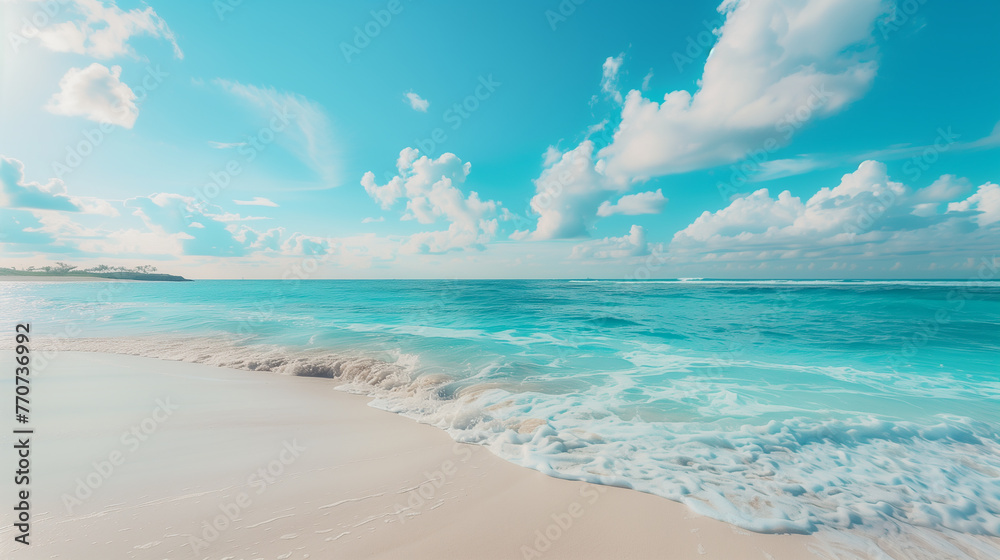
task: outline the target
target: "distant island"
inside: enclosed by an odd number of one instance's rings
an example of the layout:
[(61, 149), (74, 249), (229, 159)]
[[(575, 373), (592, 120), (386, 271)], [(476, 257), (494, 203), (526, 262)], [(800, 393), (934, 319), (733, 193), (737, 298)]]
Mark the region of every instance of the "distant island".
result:
[(156, 281), (192, 281), (181, 276), (156, 272), (156, 267), (149, 265), (144, 265), (131, 268), (119, 266), (98, 265), (93, 267), (84, 269), (58, 261), (54, 266), (36, 267), (32, 266), (21, 269), (13, 267), (0, 267), (0, 277), (48, 277), (71, 278), (93, 278), (127, 280)]

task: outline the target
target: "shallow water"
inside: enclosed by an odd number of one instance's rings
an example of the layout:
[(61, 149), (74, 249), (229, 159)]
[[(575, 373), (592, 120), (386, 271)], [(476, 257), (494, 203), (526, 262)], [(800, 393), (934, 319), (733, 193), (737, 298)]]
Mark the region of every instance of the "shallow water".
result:
[(348, 389), (377, 396), (373, 404), (446, 429), (457, 440), (483, 444), (505, 459), (556, 476), (624, 486), (682, 501), (697, 511), (760, 532), (806, 532), (883, 523), (1000, 536), (1000, 283), (932, 282), (301, 281), (200, 281), (191, 283), (2, 283), (0, 299), (5, 320), (31, 320), (36, 333), (63, 338), (65, 348), (132, 353), (289, 374), (339, 378)]

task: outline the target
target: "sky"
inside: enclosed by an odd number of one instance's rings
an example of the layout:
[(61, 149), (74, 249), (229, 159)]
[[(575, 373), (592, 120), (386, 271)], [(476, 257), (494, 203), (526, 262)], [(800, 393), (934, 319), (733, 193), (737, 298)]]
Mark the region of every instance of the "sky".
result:
[(501, 3), (327, 2), (0, 0), (0, 266), (145, 265), (194, 278), (995, 278), (1000, 257), (1000, 75), (992, 23), (1000, 19), (1000, 4), (872, 0), (747, 0), (617, 3), (594, 0), (513, 0)]

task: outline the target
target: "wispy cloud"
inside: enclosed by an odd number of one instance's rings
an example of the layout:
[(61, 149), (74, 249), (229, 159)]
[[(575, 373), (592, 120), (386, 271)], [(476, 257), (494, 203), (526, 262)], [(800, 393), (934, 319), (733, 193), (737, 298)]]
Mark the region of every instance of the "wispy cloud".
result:
[(405, 94), (404, 101), (408, 102), (412, 109), (421, 112), (427, 112), (430, 104), (428, 100), (424, 99), (416, 93), (411, 91)]
[(247, 145), (246, 142), (225, 142), (209, 141), (209, 145), (216, 149), (230, 149), (239, 147)]
[(245, 206), (255, 206), (278, 207), (278, 204), (266, 198), (262, 197), (255, 197), (249, 201), (241, 200), (234, 200), (233, 202), (238, 205)]
[(229, 93), (244, 101), (259, 114), (265, 123), (271, 122), (274, 117), (287, 115), (292, 124), (276, 135), (276, 141), (283, 145), (301, 161), (308, 166), (329, 186), (338, 186), (341, 181), (339, 159), (329, 119), (326, 112), (320, 104), (294, 92), (280, 91), (272, 87), (250, 85), (216, 78), (214, 83)]
[(622, 93), (618, 90), (618, 75), (624, 59), (624, 54), (621, 54), (616, 57), (608, 57), (602, 67), (602, 73), (601, 88), (605, 95), (620, 105), (623, 101)]
[(933, 143), (918, 145), (899, 145), (879, 150), (873, 150), (851, 154), (812, 154), (764, 162), (760, 165), (758, 171), (751, 175), (750, 180), (754, 182), (760, 182), (808, 173), (815, 170), (831, 168), (846, 165), (855, 165), (865, 160), (892, 161), (914, 158), (920, 158), (929, 153), (939, 154), (944, 151), (953, 152), (982, 150), (1000, 147), (1000, 121), (990, 134), (975, 140), (963, 142), (959, 140), (960, 136), (947, 127), (939, 129)]

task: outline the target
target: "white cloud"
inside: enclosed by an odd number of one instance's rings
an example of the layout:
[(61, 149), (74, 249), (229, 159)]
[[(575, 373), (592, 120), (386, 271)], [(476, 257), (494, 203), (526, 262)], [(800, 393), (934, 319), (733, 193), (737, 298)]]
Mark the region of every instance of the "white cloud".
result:
[(681, 90), (668, 93), (660, 103), (646, 99), (639, 90), (631, 90), (625, 98), (621, 121), (612, 143), (598, 153), (606, 162), (606, 173), (618, 183), (709, 167), (742, 159), (752, 149), (773, 149), (786, 143), (797, 128), (810, 121), (834, 114), (866, 92), (878, 70), (871, 34), (875, 20), (886, 8), (882, 0), (726, 0), (719, 8), (727, 17), (706, 64), (696, 93)]
[(101, 59), (107, 59), (122, 55), (137, 56), (128, 42), (133, 36), (145, 35), (170, 41), (176, 58), (183, 58), (183, 54), (166, 22), (150, 7), (132, 9), (126, 12), (120, 9), (113, 0), (106, 3), (99, 0), (59, 0), (68, 6), (68, 11), (83, 16), (81, 20), (56, 23), (40, 28), (38, 36), (44, 46), (54, 51), (82, 54)]
[(240, 200), (233, 200), (234, 204), (245, 206), (255, 206), (278, 207), (279, 205), (268, 199), (263, 197), (253, 197), (250, 201)]
[(1000, 239), (996, 224), (1000, 219), (1000, 186), (987, 183), (966, 200), (951, 203), (943, 214), (936, 211), (937, 202), (927, 203), (928, 197), (939, 198), (944, 191), (953, 194), (960, 192), (939, 185), (958, 181), (947, 175), (930, 187), (916, 191), (888, 177), (884, 163), (866, 160), (852, 173), (844, 175), (836, 188), (823, 187), (805, 202), (785, 191), (773, 199), (765, 188), (736, 199), (718, 212), (705, 212), (687, 227), (675, 234), (670, 246), (670, 254), (688, 261), (743, 262), (842, 260), (884, 259), (899, 260), (923, 259), (929, 252), (948, 256), (975, 255), (997, 250)]
[(209, 141), (209, 145), (216, 149), (230, 149), (240, 147), (248, 144), (245, 142), (227, 142)]
[(481, 200), (477, 192), (472, 191), (466, 196), (461, 189), (471, 169), (471, 163), (464, 163), (454, 154), (446, 153), (435, 159), (420, 155), (417, 149), (407, 148), (402, 150), (397, 161), (398, 174), (383, 185), (377, 185), (373, 172), (366, 172), (360, 182), (366, 191), (383, 209), (390, 210), (399, 200), (406, 199), (406, 211), (401, 219), (427, 224), (443, 220), (449, 223), (448, 230), (415, 233), (404, 244), (403, 249), (408, 252), (440, 253), (463, 248), (479, 248), (497, 234), (499, 204), (492, 200)]
[(66, 186), (61, 180), (54, 178), (45, 184), (26, 181), (24, 175), (24, 167), (22, 162), (12, 158), (0, 157), (0, 206), (12, 208), (29, 208), (49, 210), (59, 210), (75, 212), (81, 210), (70, 198), (66, 193)]
[(617, 202), (613, 204), (609, 201), (604, 202), (598, 207), (597, 214), (600, 218), (617, 214), (630, 215), (653, 214), (657, 214), (661, 212), (669, 200), (663, 196), (661, 188), (655, 191), (651, 191), (627, 195), (620, 198)]
[(305, 256), (322, 256), (334, 253), (335, 247), (331, 241), (325, 238), (305, 235), (300, 233), (294, 233), (282, 244), (282, 252), (288, 255)]
[(825, 162), (821, 161), (809, 156), (801, 157), (763, 161), (758, 165), (756, 171), (751, 174), (749, 179), (754, 182), (762, 182), (806, 173), (825, 166)]
[(605, 95), (619, 104), (623, 101), (622, 95), (618, 88), (618, 75), (623, 62), (624, 53), (616, 57), (608, 57), (602, 65), (602, 73), (601, 88)]
[[(587, 129), (587, 137), (589, 137), (596, 133), (604, 130), (609, 122), (609, 119), (603, 119), (601, 122), (591, 125)], [(545, 160), (545, 165), (548, 166), (555, 162), (550, 160), (547, 156)], [(555, 150), (558, 154), (558, 150), (551, 146), (550, 145), (549, 150)]]
[(92, 234), (78, 238), (77, 246), (80, 251), (96, 255), (107, 256), (135, 255), (144, 257), (152, 255), (163, 255), (178, 256), (182, 254), (185, 238), (183, 234), (166, 234), (162, 232), (144, 231), (133, 229), (123, 229), (119, 230), (95, 230)]
[(119, 215), (118, 210), (110, 203), (106, 200), (94, 197), (71, 197), (71, 201), (79, 208), (82, 213), (87, 214), (101, 215), (111, 217), (115, 217)]
[[(620, 189), (598, 172), (593, 161), (594, 144), (587, 139), (573, 150), (562, 154), (547, 152), (546, 161), (550, 163), (535, 181), (536, 193), (530, 201), (530, 208), (539, 216), (535, 231), (530, 234), (532, 239), (539, 240), (581, 237), (589, 235), (589, 230), (597, 217), (598, 208), (610, 193)], [(521, 239), (527, 234), (517, 234)]]
[(135, 103), (136, 96), (129, 86), (120, 81), (121, 70), (119, 66), (106, 67), (98, 63), (93, 63), (85, 68), (72, 68), (64, 75), (59, 84), (60, 90), (49, 101), (45, 109), (54, 114), (73, 116), (82, 116), (93, 121), (112, 124), (131, 129), (138, 117), (138, 109)]
[(23, 163), (16, 159), (0, 156), (0, 207), (56, 211), (81, 212), (87, 214), (97, 214), (114, 217), (118, 215), (117, 210), (105, 200), (91, 197), (74, 197), (68, 195), (66, 186), (60, 179), (52, 178), (45, 184), (27, 181), (25, 177)]
[(921, 189), (915, 193), (916, 199), (922, 201), (930, 203), (936, 203), (953, 200), (973, 189), (971, 184), (967, 179), (948, 174), (942, 176), (927, 187)]
[(632, 225), (628, 234), (621, 237), (610, 237), (584, 242), (574, 247), (570, 256), (573, 259), (597, 259), (601, 260), (612, 259), (617, 260), (648, 255), (649, 247), (645, 229), (637, 225)]
[(367, 217), (361, 220), (363, 224), (375, 223), (379, 223), (384, 222), (384, 216), (379, 216), (378, 218), (372, 217)]
[(407, 92), (404, 97), (404, 101), (409, 103), (412, 109), (421, 112), (427, 112), (430, 102), (422, 98), (414, 92)]
[(904, 160), (912, 160), (904, 164), (904, 172), (908, 177), (918, 178), (924, 171), (923, 166), (915, 163), (929, 154), (939, 154), (946, 151), (951, 153), (992, 149), (1000, 145), (1000, 122), (998, 122), (989, 135), (968, 141), (959, 141), (960, 135), (955, 133), (950, 127), (939, 129), (932, 143), (920, 145), (906, 143), (882, 149), (865, 151), (853, 154), (811, 154), (789, 159), (781, 159), (762, 162), (757, 172), (753, 172), (749, 179), (758, 182), (800, 174), (823, 168), (855, 164), (865, 160), (891, 161)]
[(152, 195), (132, 198), (125, 201), (126, 207), (135, 209), (133, 213), (141, 219), (150, 231), (163, 237), (174, 237), (181, 240), (183, 254), (209, 256), (243, 256), (246, 252), (244, 245), (234, 237), (235, 226), (226, 226), (233, 214), (211, 212), (214, 208), (201, 205), (192, 197), (170, 193), (158, 193)]
[(282, 248), (281, 240), (284, 235), (285, 229), (281, 227), (272, 228), (263, 232), (259, 232), (249, 227), (245, 227), (236, 228), (234, 232), (234, 238), (241, 243), (247, 248), (254, 251), (269, 251), (280, 252)]
[(1000, 221), (1000, 186), (992, 183), (988, 183), (979, 187), (976, 193), (963, 201), (948, 204), (948, 212), (959, 211), (973, 211), (977, 212), (975, 219), (980, 226), (986, 226)]
[(270, 127), (277, 142), (292, 152), (297, 158), (316, 172), (322, 180), (334, 186), (340, 184), (339, 158), (328, 116), (320, 104), (296, 93), (279, 91), (271, 87), (262, 87), (217, 79), (214, 83), (233, 95), (249, 104)]
[[(565, 154), (550, 147), (530, 205), (539, 218), (535, 231), (517, 230), (511, 238), (542, 240), (587, 236), (597, 218), (625, 212), (651, 213), (659, 202), (646, 192), (613, 204), (608, 196), (628, 190), (632, 184), (652, 177), (695, 170), (743, 159), (752, 149), (773, 150), (787, 143), (796, 130), (810, 121), (836, 113), (864, 94), (876, 74), (875, 49), (871, 34), (875, 19), (887, 9), (881, 0), (726, 0), (718, 9), (727, 16), (695, 93), (682, 90), (668, 93), (660, 104), (645, 98), (639, 89), (626, 94), (620, 120), (610, 144), (597, 151), (589, 136), (602, 127), (588, 128), (587, 139)], [(606, 58), (602, 68), (602, 91), (615, 100), (624, 56)], [(770, 171), (784, 174), (784, 168)]]

